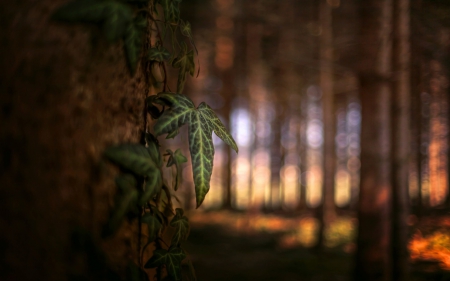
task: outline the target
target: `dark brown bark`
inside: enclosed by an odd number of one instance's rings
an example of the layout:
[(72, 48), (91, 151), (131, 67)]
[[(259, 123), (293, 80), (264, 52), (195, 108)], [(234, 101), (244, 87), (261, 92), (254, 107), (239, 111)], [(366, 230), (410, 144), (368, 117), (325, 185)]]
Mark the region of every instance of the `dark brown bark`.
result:
[(336, 121), (334, 101), (333, 81), (334, 77), (333, 68), (333, 45), (332, 22), (332, 7), (328, 4), (326, 0), (320, 2), (319, 17), (322, 29), (322, 33), (320, 37), (320, 66), (319, 83), (322, 93), (322, 100), (324, 132), (323, 184), (322, 187), (322, 203), (319, 209), (319, 217), (320, 225), (318, 235), (318, 239), (316, 247), (320, 248), (324, 248), (325, 232), (336, 217), (334, 199), (334, 193), (335, 163), (336, 159), (335, 154), (335, 141)]
[(392, 213), (392, 258), (393, 280), (404, 281), (409, 280), (409, 270), (407, 244), (408, 238), (408, 227), (407, 223), (409, 212), (409, 198), (408, 194), (409, 184), (408, 178), (409, 174), (410, 144), (410, 126), (409, 121), (411, 92), (410, 85), (410, 7), (409, 0), (397, 0), (394, 5), (395, 34), (394, 45), (394, 51), (395, 55), (394, 66), (396, 75), (393, 90), (392, 133), (391, 132), (392, 142), (392, 198), (393, 202)]
[(358, 232), (355, 274), (355, 280), (391, 280), (390, 258), (390, 242), (391, 176), (390, 153), (391, 149), (390, 138), (391, 83), (392, 39), (392, 0), (369, 0), (359, 2), (360, 8), (359, 57), (358, 73), (360, 85), (360, 98), (362, 110), (361, 139), (361, 172), (360, 197), (358, 209)]
[[(109, 210), (111, 197), (115, 189), (114, 182), (115, 171), (102, 159), (102, 153), (107, 146), (121, 142), (139, 142), (144, 126), (143, 110), (146, 90), (148, 86), (140, 68), (134, 78), (129, 77), (122, 49), (119, 44), (109, 45), (99, 36), (97, 28), (80, 25), (74, 26), (51, 21), (50, 14), (67, 1), (17, 1), (5, 2), (0, 5), (0, 16), (2, 23), (0, 29), (0, 109), (0, 172), (0, 208), (2, 215), (0, 221), (0, 244), (7, 246), (2, 248), (0, 267), (0, 280), (66, 280), (69, 273), (89, 277), (83, 256), (87, 253), (77, 253), (72, 247), (71, 233), (78, 227), (88, 230), (97, 241)], [(130, 257), (137, 261), (135, 237), (131, 229), (122, 229), (117, 236), (103, 245), (113, 265), (123, 269)]]

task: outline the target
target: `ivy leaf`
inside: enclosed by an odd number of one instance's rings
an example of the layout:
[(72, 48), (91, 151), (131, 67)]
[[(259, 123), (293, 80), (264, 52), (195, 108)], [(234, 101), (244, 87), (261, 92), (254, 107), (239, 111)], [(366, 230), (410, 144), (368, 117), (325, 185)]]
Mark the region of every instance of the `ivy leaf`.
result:
[(177, 23), (179, 20), (180, 16), (180, 12), (179, 5), (181, 1), (182, 0), (157, 0), (156, 2), (162, 6), (164, 13), (164, 17), (166, 22), (171, 23)]
[(187, 46), (183, 41), (181, 45), (182, 45), (181, 50), (179, 54), (174, 60), (172, 64), (173, 67), (178, 68), (179, 68), (177, 84), (177, 91), (178, 93), (182, 93), (186, 79), (186, 73), (188, 73), (192, 76), (194, 75), (195, 69), (194, 57), (194, 53), (191, 49), (188, 53), (187, 48)]
[(143, 37), (147, 21), (141, 14), (134, 19), (134, 21), (129, 23), (126, 30), (123, 40), (124, 40), (124, 50), (128, 65), (131, 75), (135, 74), (139, 59), (141, 54), (143, 43)]
[(116, 196), (116, 202), (115, 206), (107, 223), (103, 229), (102, 234), (103, 237), (107, 237), (115, 233), (119, 227), (123, 219), (128, 212), (136, 206), (138, 196), (138, 192), (136, 188), (137, 183), (135, 177), (129, 174), (125, 174), (116, 178), (116, 184), (119, 189), (119, 196)]
[(149, 243), (156, 240), (160, 232), (162, 225), (158, 218), (153, 215), (153, 214), (148, 213), (144, 215), (141, 220), (143, 224), (144, 223), (147, 224), (148, 230), (148, 241)]
[(176, 209), (176, 214), (173, 218), (170, 223), (170, 226), (174, 227), (176, 229), (174, 234), (172, 238), (172, 245), (179, 245), (181, 242), (186, 240), (189, 234), (189, 224), (188, 219), (187, 217), (183, 215), (183, 210), (179, 208)]
[[(187, 162), (187, 158), (183, 155), (180, 149), (178, 149), (174, 152), (171, 151), (173, 150), (168, 149), (165, 151), (169, 154), (169, 158), (166, 167), (170, 167), (174, 165), (175, 165), (176, 171), (174, 190), (177, 191), (179, 185), (180, 185), (182, 178), (182, 170), (183, 168), (181, 164)], [(178, 132), (178, 131), (179, 130), (175, 131)]]
[(176, 281), (181, 280), (181, 264), (182, 260), (186, 258), (186, 255), (182, 249), (178, 247), (170, 246), (169, 250), (161, 249), (156, 249), (153, 253), (152, 257), (147, 261), (144, 267), (147, 268), (154, 268), (163, 265), (165, 265), (169, 276)]
[(153, 196), (160, 192), (162, 184), (162, 177), (161, 172), (158, 166), (154, 161), (148, 150), (145, 146), (138, 144), (126, 144), (108, 148), (105, 152), (105, 156), (121, 167), (130, 171), (140, 176), (146, 177), (146, 183), (145, 188), (139, 200), (139, 204), (143, 205), (149, 201)]
[(197, 204), (197, 208), (201, 205), (210, 187), (210, 180), (212, 172), (214, 152), (212, 137), (212, 131), (238, 153), (238, 149), (236, 143), (212, 109), (206, 103), (201, 103), (196, 110), (191, 100), (185, 96), (177, 93), (159, 93), (159, 100), (171, 108), (165, 111), (157, 121), (154, 127), (156, 136), (173, 132), (186, 123), (189, 123), (188, 133), (189, 135), (189, 145), (192, 163)]
[(168, 255), (168, 251), (164, 249), (156, 249), (153, 253), (151, 258), (148, 260), (144, 266), (146, 268), (154, 268), (165, 264), (167, 255)]
[(107, 13), (107, 9), (111, 4), (111, 3), (92, 0), (77, 0), (68, 3), (59, 8), (53, 13), (52, 18), (58, 20), (73, 22), (98, 23), (105, 19)]
[(150, 133), (146, 133), (145, 136), (145, 140), (147, 145), (147, 149), (152, 160), (160, 167), (162, 166), (162, 162), (161, 155), (159, 149), (160, 146), (158, 141), (156, 137)]
[(182, 34), (187, 37), (191, 39), (193, 38), (192, 35), (191, 26), (189, 22), (181, 20), (180, 29), (181, 34)]
[(153, 173), (152, 170), (158, 170), (157, 166), (152, 159), (147, 148), (142, 145), (138, 144), (124, 144), (108, 148), (105, 152), (105, 156), (118, 165), (140, 176), (147, 176)]
[(139, 200), (139, 205), (142, 206), (144, 205), (151, 199), (161, 191), (162, 185), (162, 178), (161, 171), (158, 169), (154, 169), (151, 174), (148, 175), (145, 186), (144, 191), (141, 196)]
[(71, 22), (88, 23), (92, 23), (101, 25), (105, 37), (111, 42), (115, 42), (124, 36), (127, 26), (132, 20), (133, 13), (130, 7), (123, 3), (116, 1), (77, 0), (76, 0), (59, 8), (52, 16), (54, 19)]
[(166, 105), (172, 107), (169, 109), (164, 111), (164, 112), (157, 121), (154, 127), (154, 132), (156, 136), (166, 133), (171, 133), (175, 131), (180, 127), (186, 123), (190, 119), (190, 115), (195, 111), (194, 105), (190, 99), (183, 95), (175, 93), (158, 93), (158, 100), (163, 102)]
[(127, 6), (119, 2), (107, 1), (103, 3), (110, 3), (106, 18), (103, 20), (102, 28), (104, 35), (108, 41), (112, 43), (116, 42), (123, 37), (128, 35), (129, 32), (128, 27), (132, 22), (132, 18), (133, 14), (131, 9)]
[(160, 46), (152, 48), (150, 48), (148, 52), (148, 56), (147, 56), (149, 60), (154, 61), (161, 62), (165, 61), (170, 58), (171, 55), (170, 54), (167, 49), (160, 45)]

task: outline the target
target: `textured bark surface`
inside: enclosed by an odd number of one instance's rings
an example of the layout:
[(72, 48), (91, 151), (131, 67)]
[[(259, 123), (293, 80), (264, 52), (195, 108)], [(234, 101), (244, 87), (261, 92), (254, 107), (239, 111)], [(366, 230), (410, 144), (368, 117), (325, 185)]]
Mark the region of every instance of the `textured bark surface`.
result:
[[(115, 190), (114, 181), (115, 169), (104, 161), (100, 155), (107, 146), (121, 142), (138, 142), (143, 128), (143, 111), (145, 92), (145, 80), (140, 69), (134, 78), (129, 77), (120, 43), (109, 46), (101, 37), (97, 27), (82, 25), (67, 25), (50, 20), (51, 13), (66, 1), (45, 0), (41, 1), (24, 0), (4, 2), (0, 6), (0, 191), (0, 280), (66, 280), (70, 274), (89, 274), (82, 252), (80, 257), (73, 251), (70, 237), (74, 229), (80, 227), (92, 233), (95, 240), (99, 241), (100, 229), (107, 217)], [(102, 243), (112, 267), (123, 268), (129, 258), (136, 258), (136, 235), (123, 229), (116, 237)]]

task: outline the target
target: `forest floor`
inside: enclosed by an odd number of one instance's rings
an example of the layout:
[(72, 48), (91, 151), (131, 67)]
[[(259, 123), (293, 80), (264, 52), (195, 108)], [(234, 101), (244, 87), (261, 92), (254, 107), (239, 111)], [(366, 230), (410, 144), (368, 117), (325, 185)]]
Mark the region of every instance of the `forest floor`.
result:
[[(265, 215), (257, 213), (251, 214), (225, 211), (215, 212), (202, 212), (196, 211), (188, 215), (191, 222), (191, 234), (185, 247), (193, 261), (199, 281), (251, 280), (309, 281), (338, 281), (350, 280), (353, 267), (353, 254), (356, 248), (354, 241), (356, 220), (348, 217), (340, 217), (326, 234), (326, 247), (324, 251), (317, 251), (311, 248), (314, 243), (318, 224), (314, 218), (306, 216), (287, 217), (280, 215)], [(433, 280), (450, 280), (450, 217), (431, 217), (419, 220), (412, 219), (411, 228), (411, 239), (408, 246), (411, 254), (412, 280), (416, 281)]]

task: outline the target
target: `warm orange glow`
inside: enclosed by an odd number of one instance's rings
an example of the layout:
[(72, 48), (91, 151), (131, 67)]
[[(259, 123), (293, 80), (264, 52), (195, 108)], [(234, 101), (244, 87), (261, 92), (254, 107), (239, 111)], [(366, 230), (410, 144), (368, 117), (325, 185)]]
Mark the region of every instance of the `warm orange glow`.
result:
[(340, 207), (344, 206), (349, 203), (350, 198), (351, 194), (350, 185), (350, 174), (345, 170), (340, 170), (336, 173), (335, 180), (335, 202), (338, 207)]
[(449, 233), (445, 233), (440, 231), (437, 231), (430, 235), (424, 237), (420, 231), (417, 231), (412, 238), (408, 246), (412, 260), (415, 261), (419, 260), (436, 261), (438, 262), (442, 269), (450, 270), (450, 237)]
[[(285, 248), (289, 248), (301, 246), (304, 247), (310, 247), (315, 244), (319, 224), (316, 218), (310, 217), (301, 217), (289, 218), (272, 215), (264, 215), (259, 213), (251, 212), (246, 214), (224, 211), (203, 213), (197, 211), (189, 215), (191, 223), (198, 226), (211, 224), (223, 226), (225, 230), (238, 234), (253, 234), (258, 232), (273, 233), (281, 234), (278, 242), (280, 247)], [(354, 242), (355, 232), (355, 220), (345, 217), (341, 217), (335, 221), (326, 232), (325, 239), (325, 243), (327, 247), (335, 247), (342, 246), (346, 252), (352, 252), (355, 248)]]
[(322, 180), (322, 170), (320, 166), (314, 166), (310, 167), (307, 173), (307, 190), (306, 194), (307, 202), (310, 206), (314, 207), (321, 203), (322, 196), (321, 192)]
[(299, 170), (297, 166), (293, 165), (285, 165), (280, 172), (283, 189), (283, 197), (282, 199), (285, 207), (290, 208), (294, 208), (297, 204), (299, 196), (298, 184), (299, 176)]

